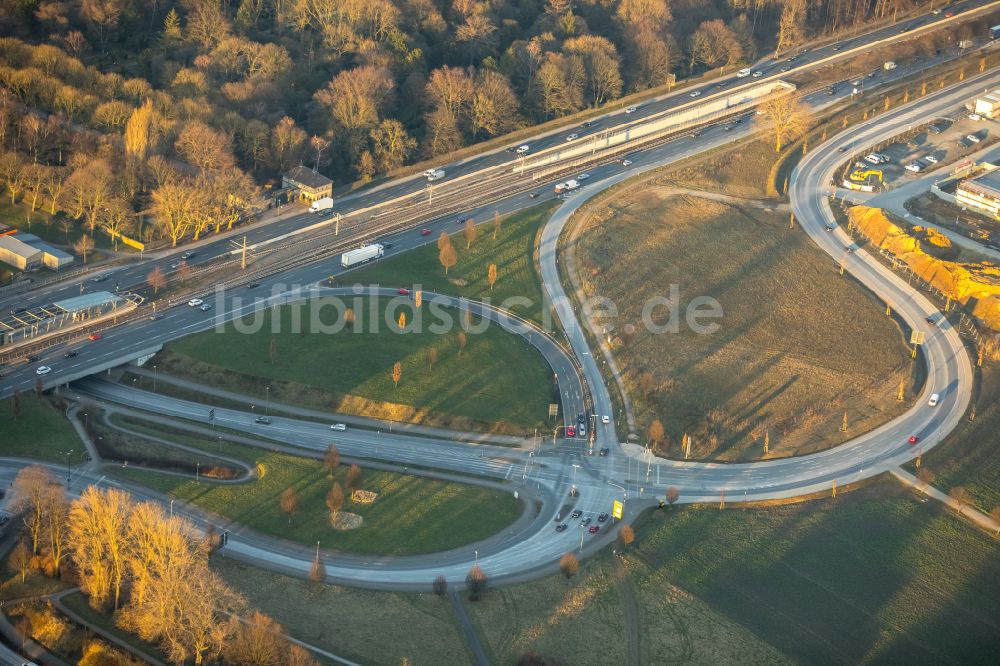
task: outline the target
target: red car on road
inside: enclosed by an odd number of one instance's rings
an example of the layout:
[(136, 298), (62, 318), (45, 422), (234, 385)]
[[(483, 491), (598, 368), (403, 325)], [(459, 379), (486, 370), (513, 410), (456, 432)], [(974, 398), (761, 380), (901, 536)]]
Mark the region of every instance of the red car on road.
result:
[(422, 236), (430, 235), (431, 234), (431, 230), (427, 228), (423, 228), (420, 232)]
[(399, 288), (398, 290), (398, 294), (406, 296), (410, 294), (410, 290), (409, 290), (405, 288)]
[(88, 336), (88, 340), (94, 341), (102, 339), (102, 335), (99, 333), (93, 333)]
[(589, 532), (592, 534), (596, 534), (599, 531), (600, 527), (599, 525), (594, 525), (589, 528)]
[(919, 436), (917, 435), (911, 435), (908, 439), (908, 443), (912, 445), (913, 444), (915, 444), (919, 442)]
[(569, 437), (575, 437), (576, 433), (576, 430), (574, 426), (568, 426), (566, 429), (566, 436)]

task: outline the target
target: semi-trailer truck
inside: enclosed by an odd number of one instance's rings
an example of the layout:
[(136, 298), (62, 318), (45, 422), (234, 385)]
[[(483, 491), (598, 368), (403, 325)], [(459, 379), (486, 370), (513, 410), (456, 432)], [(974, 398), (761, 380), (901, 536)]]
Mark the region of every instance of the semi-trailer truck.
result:
[(382, 257), (384, 253), (384, 246), (380, 244), (370, 244), (347, 252), (342, 255), (341, 261), (342, 267), (347, 268), (361, 264)]
[(309, 210), (313, 213), (320, 213), (324, 211), (332, 210), (334, 203), (332, 197), (325, 197), (314, 201), (311, 205)]

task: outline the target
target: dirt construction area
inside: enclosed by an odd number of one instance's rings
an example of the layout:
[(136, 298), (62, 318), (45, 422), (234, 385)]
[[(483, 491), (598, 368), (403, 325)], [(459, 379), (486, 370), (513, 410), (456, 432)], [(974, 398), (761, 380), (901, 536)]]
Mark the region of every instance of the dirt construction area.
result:
[[(604, 296), (614, 302), (620, 315), (610, 323), (612, 344), (634, 406), (641, 443), (655, 436), (652, 421), (660, 420), (666, 435), (654, 447), (668, 457), (683, 457), (682, 440), (691, 437), (691, 459), (738, 461), (790, 456), (829, 448), (887, 421), (906, 407), (918, 382), (919, 369), (912, 364), (901, 330), (879, 302), (846, 275), (797, 228), (789, 229), (789, 214), (760, 206), (759, 202), (677, 194), (673, 185), (652, 185), (612, 199), (590, 213), (577, 243), (577, 268), (587, 296)], [(681, 313), (695, 297), (715, 298), (723, 310), (716, 332), (696, 333), (682, 322), (677, 332), (653, 333), (643, 322), (643, 308), (655, 297), (669, 296), (672, 284), (679, 290)]]

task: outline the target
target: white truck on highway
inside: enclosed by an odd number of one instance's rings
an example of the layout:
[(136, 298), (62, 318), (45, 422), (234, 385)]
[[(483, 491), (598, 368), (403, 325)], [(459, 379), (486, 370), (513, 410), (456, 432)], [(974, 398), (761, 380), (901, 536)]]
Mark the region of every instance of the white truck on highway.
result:
[(886, 61), (883, 66), (885, 71), (888, 71), (896, 69), (897, 65), (894, 61)]
[(422, 173), (429, 182), (433, 182), (444, 178), (446, 174), (444, 170), (440, 169), (429, 169)]
[(380, 244), (373, 244), (369, 245), (365, 245), (361, 247), (342, 254), (341, 261), (342, 267), (347, 268), (361, 264), (382, 257), (384, 253), (384, 246)]
[(321, 213), (324, 211), (331, 211), (334, 203), (332, 197), (323, 197), (313, 202), (309, 209), (311, 213)]
[(555, 186), (555, 193), (560, 194), (578, 189), (580, 187), (580, 183), (575, 179), (571, 179), (563, 183), (560, 183)]

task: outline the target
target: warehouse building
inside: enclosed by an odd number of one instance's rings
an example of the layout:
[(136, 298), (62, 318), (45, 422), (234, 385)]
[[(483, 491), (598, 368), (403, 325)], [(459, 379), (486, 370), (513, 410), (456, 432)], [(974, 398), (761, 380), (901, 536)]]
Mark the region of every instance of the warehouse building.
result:
[(1000, 117), (1000, 89), (991, 92), (979, 98), (975, 102), (974, 112), (982, 117), (991, 119)]
[(978, 177), (964, 180), (958, 186), (956, 192), (956, 202), (964, 207), (987, 215), (995, 220), (1000, 220), (1000, 170), (995, 170)]
[(0, 240), (0, 261), (10, 265), (22, 271), (42, 265), (42, 252), (36, 248), (18, 239), (13, 235), (1, 235)]
[(300, 165), (292, 169), (283, 175), (282, 182), (282, 188), (296, 191), (295, 197), (309, 202), (326, 197), (331, 197), (333, 181), (314, 170)]
[(74, 257), (70, 254), (57, 248), (53, 247), (34, 234), (23, 233), (19, 233), (16, 238), (22, 242), (33, 247), (42, 253), (42, 265), (56, 271), (74, 262)]

